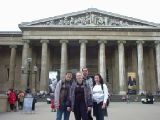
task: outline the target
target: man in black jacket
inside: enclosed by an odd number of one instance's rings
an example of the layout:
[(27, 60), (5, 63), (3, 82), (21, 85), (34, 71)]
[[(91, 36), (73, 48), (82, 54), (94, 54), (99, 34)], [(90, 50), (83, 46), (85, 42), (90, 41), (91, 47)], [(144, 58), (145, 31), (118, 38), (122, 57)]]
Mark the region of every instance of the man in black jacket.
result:
[[(82, 69), (83, 77), (84, 81), (85, 79), (85, 83), (89, 85), (92, 92), (93, 85), (93, 81), (92, 78), (88, 76), (88, 68), (84, 67)], [(93, 120), (93, 118), (91, 114), (91, 111), (88, 111), (88, 120)]]

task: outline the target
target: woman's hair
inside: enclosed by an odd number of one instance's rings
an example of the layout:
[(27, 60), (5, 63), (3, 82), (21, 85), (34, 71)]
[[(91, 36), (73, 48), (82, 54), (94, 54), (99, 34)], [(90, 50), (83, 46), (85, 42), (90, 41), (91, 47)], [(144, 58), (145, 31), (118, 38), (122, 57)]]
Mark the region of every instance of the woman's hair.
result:
[[(97, 76), (99, 77), (99, 81), (101, 85), (102, 84), (104, 83), (103, 80), (103, 79), (100, 74), (98, 74), (98, 73), (94, 75), (94, 77)], [(96, 83), (95, 80), (93, 80), (93, 87)]]

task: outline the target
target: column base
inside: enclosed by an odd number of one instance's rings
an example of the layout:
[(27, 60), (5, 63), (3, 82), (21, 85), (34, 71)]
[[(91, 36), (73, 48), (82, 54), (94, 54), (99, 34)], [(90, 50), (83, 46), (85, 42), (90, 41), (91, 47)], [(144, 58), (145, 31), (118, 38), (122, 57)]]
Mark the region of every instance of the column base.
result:
[(119, 95), (126, 95), (126, 91), (121, 91), (120, 90)]

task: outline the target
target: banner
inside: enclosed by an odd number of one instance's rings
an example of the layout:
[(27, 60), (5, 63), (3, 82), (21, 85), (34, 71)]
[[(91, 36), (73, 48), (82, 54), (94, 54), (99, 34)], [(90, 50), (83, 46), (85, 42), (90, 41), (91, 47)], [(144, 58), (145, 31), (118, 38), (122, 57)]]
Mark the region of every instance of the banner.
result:
[(56, 85), (58, 81), (57, 79), (59, 78), (57, 78), (59, 74), (58, 75), (58, 71), (49, 71), (49, 92), (54, 92), (55, 90)]
[(32, 110), (33, 98), (31, 97), (28, 97), (24, 98), (23, 108), (23, 112), (32, 112)]
[(136, 78), (136, 73), (134, 72), (128, 72), (128, 94), (136, 94), (137, 92)]

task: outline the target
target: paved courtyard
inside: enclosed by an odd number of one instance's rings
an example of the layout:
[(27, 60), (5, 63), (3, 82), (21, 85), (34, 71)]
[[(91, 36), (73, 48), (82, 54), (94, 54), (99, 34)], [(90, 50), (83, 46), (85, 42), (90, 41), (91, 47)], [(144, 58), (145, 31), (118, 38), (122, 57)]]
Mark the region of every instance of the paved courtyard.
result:
[[(109, 107), (108, 110), (109, 117), (104, 119), (107, 120), (160, 120), (160, 102), (159, 102), (152, 104), (141, 104), (140, 102), (130, 103), (128, 104), (124, 102), (112, 102)], [(0, 113), (0, 120), (55, 120), (56, 112), (51, 112), (50, 107), (50, 105), (44, 102), (38, 102), (40, 103), (36, 103), (36, 109), (35, 113), (23, 113), (22, 111), (16, 112), (12, 112)], [(71, 115), (70, 120), (74, 120), (74, 117), (72, 112)], [(95, 118), (93, 119), (95, 120)]]

